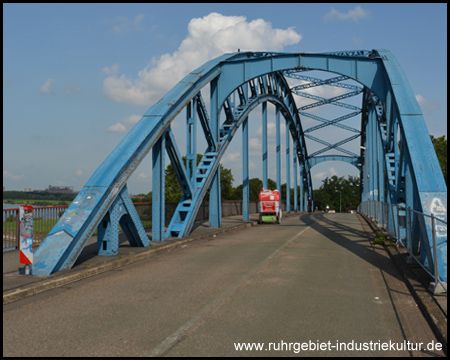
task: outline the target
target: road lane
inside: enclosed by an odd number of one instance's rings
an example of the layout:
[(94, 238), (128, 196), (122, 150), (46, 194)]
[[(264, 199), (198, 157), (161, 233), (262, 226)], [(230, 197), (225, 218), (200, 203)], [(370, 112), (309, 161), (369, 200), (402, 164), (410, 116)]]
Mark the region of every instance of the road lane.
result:
[[(404, 321), (408, 317), (398, 316), (398, 299), (393, 299), (386, 277), (399, 286), (399, 277), (386, 255), (371, 246), (358, 216), (354, 214), (328, 214), (285, 218), (281, 226), (267, 224), (231, 233), (127, 266), (75, 284), (46, 297), (3, 311), (3, 356), (142, 356), (159, 355), (178, 356), (295, 355), (292, 351), (236, 352), (233, 343), (238, 342), (297, 342), (310, 340), (314, 342), (387, 341), (401, 342), (412, 338), (427, 341), (433, 337), (423, 325), (421, 335), (414, 337), (414, 329), (405, 329)], [(405, 294), (404, 311), (422, 315)], [(304, 355), (355, 355), (359, 353), (309, 352)], [(409, 352), (392, 352), (377, 351), (370, 355), (409, 355)], [(405, 292), (406, 286), (395, 291)]]

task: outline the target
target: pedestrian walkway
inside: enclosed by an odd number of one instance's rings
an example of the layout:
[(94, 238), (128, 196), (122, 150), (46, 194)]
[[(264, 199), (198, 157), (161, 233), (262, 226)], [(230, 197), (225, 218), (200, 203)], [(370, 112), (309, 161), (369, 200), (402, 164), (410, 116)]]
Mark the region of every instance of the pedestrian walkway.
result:
[[(163, 241), (151, 241), (151, 248), (131, 247), (124, 233), (119, 234), (119, 250), (117, 255), (111, 256), (104, 256), (98, 255), (97, 244), (97, 236), (93, 236), (84, 248), (72, 269), (56, 272), (48, 276), (34, 276), (22, 274), (24, 265), (19, 263), (19, 251), (3, 252), (3, 282), (4, 302), (5, 304), (5, 291), (15, 291), (16, 296), (8, 295), (8, 302), (17, 300), (26, 296), (75, 281), (118, 267), (156, 255), (162, 252), (169, 251), (193, 241), (197, 241), (226, 232), (242, 229), (249, 226), (257, 225), (258, 214), (250, 214), (250, 221), (243, 221), (241, 215), (222, 218), (222, 228), (211, 228), (207, 220), (200, 221), (195, 224), (193, 231), (189, 237), (181, 239), (175, 238), (167, 238)], [(147, 234), (151, 240), (151, 229), (147, 229)]]

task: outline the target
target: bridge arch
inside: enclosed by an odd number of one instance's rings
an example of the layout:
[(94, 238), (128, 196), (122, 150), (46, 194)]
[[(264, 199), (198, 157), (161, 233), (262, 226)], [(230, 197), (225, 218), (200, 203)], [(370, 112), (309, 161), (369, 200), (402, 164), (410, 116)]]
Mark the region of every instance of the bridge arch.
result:
[[(138, 246), (146, 246), (150, 243), (133, 207), (122, 207), (130, 201), (125, 182), (148, 153), (152, 151), (153, 167), (152, 193), (154, 202), (152, 228), (153, 240), (163, 240), (165, 236), (184, 236), (189, 233), (200, 203), (208, 188), (210, 189), (210, 225), (220, 227), (220, 203), (219, 162), (235, 133), (241, 127), (245, 133), (247, 115), (260, 103), (264, 109), (268, 101), (276, 105), (277, 117), (282, 114), (287, 122), (288, 135), (292, 138), (295, 151), (293, 158), (300, 167), (294, 171), (300, 173), (302, 191), (312, 195), (311, 167), (329, 158), (308, 153), (305, 138), (312, 138), (311, 129), (302, 129), (301, 116), (314, 116), (307, 113), (308, 107), (297, 108), (293, 93), (302, 89), (289, 89), (286, 77), (303, 75), (307, 70), (321, 70), (340, 75), (326, 82), (316, 79), (311, 81), (312, 86), (327, 84), (335, 85), (346, 79), (352, 79), (364, 87), (349, 88), (351, 94), (362, 94), (363, 106), (350, 115), (361, 114), (361, 130), (350, 138), (361, 138), (361, 153), (339, 158), (345, 162), (361, 164), (362, 201), (383, 201), (393, 204), (403, 203), (417, 211), (432, 213), (437, 198), (446, 207), (446, 186), (419, 107), (407, 80), (396, 59), (386, 50), (358, 50), (341, 52), (313, 54), (264, 53), (244, 52), (224, 55), (206, 63), (185, 77), (159, 101), (149, 109), (94, 173), (36, 252), (33, 274), (47, 275), (54, 271), (71, 268), (90, 237), (99, 226), (103, 227), (99, 241), (99, 250), (108, 250), (114, 240), (108, 237), (117, 222), (113, 214), (120, 213), (130, 236)], [(165, 150), (174, 167), (183, 192), (183, 198), (166, 232), (164, 225), (164, 190)], [(188, 166), (184, 165), (170, 124), (184, 109), (186, 113), (188, 147), (187, 152)], [(196, 141), (193, 129), (197, 123), (201, 125), (207, 144), (200, 165), (195, 165)], [(430, 264), (434, 261), (430, 249), (432, 229), (427, 224), (425, 232), (427, 239), (420, 248), (424, 259)], [(441, 242), (438, 255), (446, 275), (446, 233), (445, 244)], [(316, 106), (327, 103), (339, 104), (340, 97), (329, 99), (317, 99)], [(205, 106), (202, 90), (209, 85), (209, 107)], [(333, 120), (316, 119), (327, 124), (337, 124), (345, 119), (341, 117)], [(340, 143), (328, 144), (328, 148), (339, 149)], [(420, 225), (417, 219), (411, 226), (418, 229)], [(446, 218), (446, 212), (440, 216)]]
[[(190, 232), (202, 200), (209, 188), (210, 192), (210, 222), (215, 226), (220, 227), (221, 218), (220, 209), (219, 185), (214, 178), (219, 168), (220, 161), (232, 140), (237, 130), (246, 122), (250, 113), (261, 104), (263, 108), (263, 145), (263, 186), (267, 187), (268, 176), (267, 161), (267, 102), (272, 103), (276, 108), (279, 129), (279, 115), (283, 115), (287, 125), (286, 128), (294, 144), (295, 156), (301, 159), (307, 159), (307, 152), (302, 134), (300, 118), (295, 108), (295, 103), (286, 80), (279, 72), (268, 74), (253, 78), (233, 89), (218, 107), (218, 112), (224, 112), (224, 121), (217, 121), (218, 132), (210, 131), (216, 137), (210, 140), (208, 148), (198, 167), (197, 175), (192, 179), (193, 186), (197, 188), (197, 192), (184, 194), (178, 206), (165, 234), (166, 237), (175, 236), (182, 237)], [(246, 159), (247, 166), (244, 165), (244, 195), (248, 197), (248, 134), (244, 136), (243, 155)], [(312, 184), (309, 170), (304, 176), (307, 189), (312, 193)], [(244, 203), (244, 219), (248, 217), (248, 199)], [(155, 233), (163, 237), (162, 229)], [(200, 113), (204, 113), (204, 107), (198, 103), (203, 109)], [(158, 219), (162, 225), (164, 220)], [(210, 113), (217, 113), (213, 109)], [(243, 131), (247, 131), (245, 124)], [(192, 160), (197, 156), (190, 156)], [(195, 172), (192, 166), (192, 173)], [(235, 103), (235, 98), (239, 99)], [(191, 147), (189, 143), (187, 148)]]
[(320, 163), (330, 161), (340, 161), (348, 163), (360, 170), (361, 165), (360, 161), (361, 161), (359, 157), (346, 156), (338, 155), (328, 155), (324, 156), (321, 156), (313, 157), (309, 159), (310, 168), (312, 169), (314, 166)]

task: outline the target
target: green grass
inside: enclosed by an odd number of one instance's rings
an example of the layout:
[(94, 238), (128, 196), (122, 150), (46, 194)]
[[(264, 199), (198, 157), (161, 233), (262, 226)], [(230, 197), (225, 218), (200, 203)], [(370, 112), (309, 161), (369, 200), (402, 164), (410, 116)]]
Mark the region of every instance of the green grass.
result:
[(8, 199), (3, 201), (4, 204), (14, 204), (23, 205), (44, 206), (51, 206), (70, 205), (71, 201), (50, 200), (35, 200), (15, 199)]

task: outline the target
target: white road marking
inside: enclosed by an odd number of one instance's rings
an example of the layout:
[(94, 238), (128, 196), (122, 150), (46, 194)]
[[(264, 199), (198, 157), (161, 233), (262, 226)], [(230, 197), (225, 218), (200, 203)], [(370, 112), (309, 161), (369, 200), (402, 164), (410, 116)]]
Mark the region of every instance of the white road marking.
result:
[(283, 244), (263, 261), (251, 270), (224, 292), (210, 303), (207, 305), (193, 317), (184, 324), (159, 344), (146, 356), (151, 357), (158, 357), (163, 355), (168, 350), (192, 327), (200, 321), (232, 293), (236, 291), (239, 287), (256, 273), (273, 258), (282, 250), (291, 243), (298, 237), (304, 233), (311, 226), (308, 226)]

